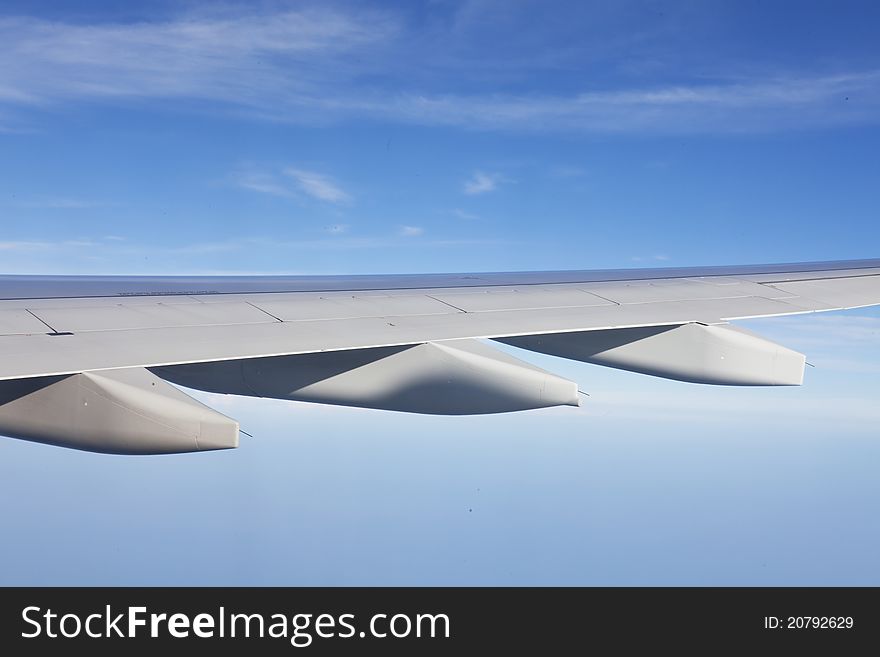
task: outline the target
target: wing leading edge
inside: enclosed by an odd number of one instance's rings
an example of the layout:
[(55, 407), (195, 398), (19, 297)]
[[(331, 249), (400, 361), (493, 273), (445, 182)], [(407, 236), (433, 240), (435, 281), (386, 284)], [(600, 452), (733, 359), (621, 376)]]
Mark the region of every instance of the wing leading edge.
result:
[(576, 385), (515, 358), (478, 339), (488, 338), (524, 349), (677, 380), (724, 385), (799, 385), (803, 378), (804, 355), (728, 324), (730, 320), (833, 310), (880, 304), (880, 260), (728, 268), (367, 277), (194, 278), (0, 277), (0, 434), (77, 448), (118, 453), (166, 453), (238, 446), (229, 436), (234, 421), (214, 413), (164, 381), (222, 393), (436, 414), (493, 413), (578, 403)]

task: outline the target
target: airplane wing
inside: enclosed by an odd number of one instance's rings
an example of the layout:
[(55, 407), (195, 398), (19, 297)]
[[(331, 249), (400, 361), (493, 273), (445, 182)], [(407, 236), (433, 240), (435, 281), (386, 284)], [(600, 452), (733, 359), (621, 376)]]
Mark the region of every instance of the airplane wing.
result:
[(163, 453), (228, 448), (238, 445), (238, 424), (189, 397), (171, 383), (213, 392), (435, 414), (493, 413), (578, 403), (577, 385), (494, 348), (485, 338), (534, 351), (672, 379), (720, 385), (800, 385), (805, 356), (729, 324), (732, 320), (843, 309), (880, 304), (880, 259), (735, 267), (401, 276), (281, 277), (68, 277), (0, 276), (0, 434), (75, 448), (114, 453)]

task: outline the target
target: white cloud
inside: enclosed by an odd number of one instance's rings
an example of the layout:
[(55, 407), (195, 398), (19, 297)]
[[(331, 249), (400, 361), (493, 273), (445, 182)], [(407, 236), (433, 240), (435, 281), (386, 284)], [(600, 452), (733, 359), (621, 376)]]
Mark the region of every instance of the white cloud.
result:
[[(580, 93), (510, 94), (489, 87), (485, 93), (462, 94), (453, 91), (467, 61), (450, 58), (446, 78), (434, 80), (429, 94), (419, 85), (419, 56), (402, 57), (403, 53), (425, 54), (412, 46), (420, 34), (404, 30), (405, 21), (394, 12), (319, 6), (287, 10), (238, 12), (228, 9), (184, 15), (164, 21), (84, 24), (29, 18), (0, 18), (0, 115), (8, 125), (10, 108), (29, 108), (71, 101), (137, 102), (172, 99), (195, 102), (195, 108), (232, 111), (251, 118), (308, 123), (357, 118), (485, 130), (670, 133), (762, 131), (880, 121), (880, 69), (849, 70), (835, 74), (783, 73), (746, 79), (722, 73), (707, 82), (705, 77), (683, 84), (656, 84), (604, 89), (586, 88)], [(384, 79), (383, 86), (362, 82), (378, 76)]]
[(807, 314), (768, 320), (750, 320), (756, 325), (760, 325), (761, 329), (784, 331), (786, 338), (797, 341), (801, 349), (832, 349), (839, 353), (842, 346), (859, 350), (880, 345), (880, 317), (846, 314)]
[(395, 22), (387, 13), (361, 11), (347, 13), (329, 8), (306, 8), (284, 11), (187, 15), (164, 21), (79, 24), (28, 18), (0, 18), (0, 39), (5, 44), (0, 59), (0, 99), (23, 103), (37, 103), (57, 98), (184, 97), (229, 101), (262, 106), (266, 92), (274, 86), (283, 97), (295, 91), (306, 92), (311, 81), (327, 77), (328, 71), (305, 65), (306, 61), (330, 63), (373, 43), (381, 43), (395, 31)]
[(880, 406), (865, 403), (865, 398), (843, 395), (838, 397), (824, 396), (820, 398), (804, 393), (796, 398), (777, 394), (765, 389), (722, 389), (678, 387), (640, 382), (635, 382), (626, 390), (595, 391), (591, 396), (590, 412), (606, 411), (651, 421), (690, 422), (702, 421), (723, 423), (731, 416), (745, 417), (770, 424), (785, 423), (796, 417), (833, 423), (860, 424), (880, 422)]
[(16, 240), (14, 241), (0, 241), (0, 251), (20, 252), (39, 251), (50, 249), (54, 246), (52, 243), (40, 241)]
[(670, 260), (670, 257), (664, 254), (657, 254), (652, 256), (647, 257), (643, 256), (631, 256), (630, 260), (634, 262), (643, 262), (647, 261), (660, 262), (665, 262)]
[(244, 189), (263, 194), (284, 197), (289, 197), (293, 196), (292, 191), (283, 184), (272, 174), (267, 172), (254, 170), (247, 170), (239, 172), (233, 176), (234, 184)]
[[(467, 96), (404, 97), (397, 100), (396, 113), (415, 122), (492, 129), (512, 129), (533, 131), (626, 132), (654, 133), (735, 132), (798, 128), (857, 122), (877, 122), (880, 105), (880, 70), (832, 76), (760, 79), (746, 83), (712, 84), (586, 92), (569, 96)], [(859, 104), (842, 103), (842, 99), (850, 95), (860, 98)]]
[(503, 178), (499, 173), (491, 174), (480, 171), (475, 171), (471, 178), (465, 181), (463, 188), (464, 193), (468, 195), (477, 195), (495, 191)]
[(89, 239), (69, 239), (71, 240), (51, 241), (26, 240), (0, 241), (0, 251), (25, 253), (30, 252), (45, 252), (95, 247), (101, 245), (97, 242)]
[(351, 196), (345, 191), (329, 176), (297, 167), (287, 167), (277, 172), (248, 165), (231, 176), (232, 183), (241, 188), (258, 193), (286, 198), (292, 198), (302, 194), (326, 202), (336, 204), (343, 204), (351, 202)]
[(337, 204), (350, 202), (351, 198), (349, 194), (343, 190), (329, 177), (312, 171), (294, 168), (287, 168), (282, 172), (294, 180), (299, 190), (308, 195), (319, 200)]
[(851, 358), (816, 357), (810, 356), (810, 362), (815, 368), (821, 371), (828, 371), (850, 373), (859, 373), (876, 375), (880, 374), (880, 362), (874, 361), (866, 360), (863, 353), (860, 357), (855, 355)]
[[(87, 238), (52, 241), (29, 239), (0, 241), (4, 274), (155, 275), (157, 271), (173, 275), (317, 274), (346, 273), (337, 266), (325, 267), (312, 262), (295, 270), (265, 267), (265, 262), (290, 262), (290, 254), (297, 253), (307, 257), (317, 252), (343, 254), (353, 252), (387, 253), (392, 250), (419, 248), (429, 252), (434, 249), (459, 249), (464, 247), (493, 246), (508, 243), (498, 239), (414, 239), (424, 234), (424, 229), (416, 226), (402, 226), (388, 234), (355, 236), (340, 232), (324, 232), (321, 237), (244, 236), (224, 240), (169, 244), (128, 239), (124, 240), (92, 239)], [(372, 268), (360, 273), (371, 273)]]
[(16, 203), (17, 206), (23, 208), (46, 209), (82, 209), (98, 207), (106, 205), (106, 204), (94, 201), (72, 198), (46, 198), (42, 199), (23, 200)]
[(472, 213), (459, 209), (454, 209), (453, 212), (454, 215), (462, 219), (469, 220), (478, 220), (481, 218), (479, 215)]

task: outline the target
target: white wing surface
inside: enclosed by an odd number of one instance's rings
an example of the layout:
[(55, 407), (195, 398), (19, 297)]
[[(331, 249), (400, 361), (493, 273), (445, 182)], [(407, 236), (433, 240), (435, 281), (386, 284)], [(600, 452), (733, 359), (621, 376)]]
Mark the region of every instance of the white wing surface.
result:
[(510, 356), (478, 339), (490, 338), (527, 349), (638, 372), (693, 382), (732, 385), (793, 385), (802, 382), (804, 356), (727, 324), (732, 320), (834, 310), (880, 304), (880, 260), (739, 267), (414, 276), (121, 278), (117, 277), (0, 277), (0, 434), (96, 451), (151, 453), (236, 447), (237, 424), (184, 395), (166, 381), (215, 392), (439, 414), (490, 413), (578, 403), (576, 385)]

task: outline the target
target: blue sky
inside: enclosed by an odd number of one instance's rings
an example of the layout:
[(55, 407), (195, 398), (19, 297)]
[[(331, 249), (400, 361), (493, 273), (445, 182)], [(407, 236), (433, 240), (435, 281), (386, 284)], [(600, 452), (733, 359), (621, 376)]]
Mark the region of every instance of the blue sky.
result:
[[(880, 9), (868, 2), (435, 2), (100, 3), (3, 2), (0, 16), (0, 271), (32, 274), (373, 273), (708, 265), (878, 257), (880, 55), (874, 30)], [(478, 418), (445, 418), (202, 396), (257, 436), (232, 453), (137, 459), (91, 455), (10, 440), (0, 441), (0, 507), (9, 539), (0, 546), (0, 583), (399, 584), (879, 584), (878, 419), (880, 313), (864, 311), (748, 323), (750, 328), (806, 353), (813, 364), (803, 388), (780, 390), (703, 388), (536, 356), (525, 358), (575, 380), (592, 395), (582, 407)]]

